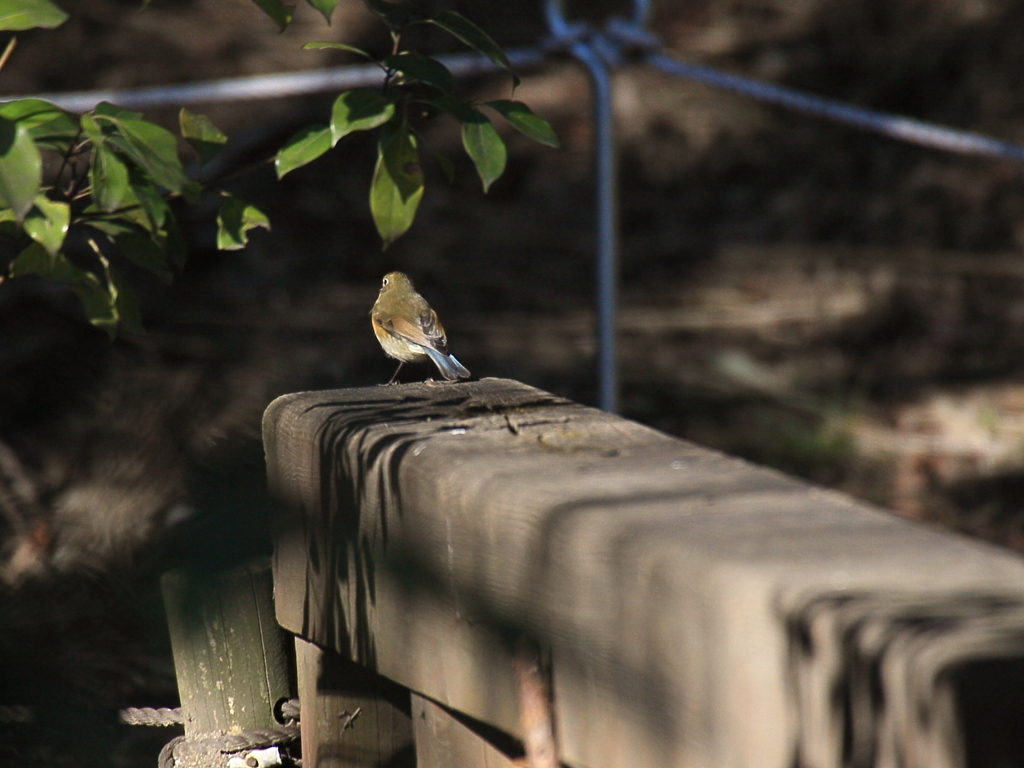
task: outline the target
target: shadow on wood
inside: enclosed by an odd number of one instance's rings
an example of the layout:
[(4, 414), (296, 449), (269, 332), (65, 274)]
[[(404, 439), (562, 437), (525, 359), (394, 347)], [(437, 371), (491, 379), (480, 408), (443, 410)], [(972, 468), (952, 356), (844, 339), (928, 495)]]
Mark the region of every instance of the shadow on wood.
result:
[(964, 765), (960, 702), (966, 688), (950, 684), (952, 672), (982, 658), (1024, 659), (1024, 560), (990, 546), (905, 521), (881, 510), (511, 381), (487, 380), (296, 394), (275, 400), (264, 417), (270, 486), (283, 505), (276, 521), (274, 562), (278, 620), (289, 630), (378, 672), (438, 705), (523, 739), (512, 655), (523, 638), (550, 654), (554, 717), (561, 762), (594, 768), (857, 766), (876, 760), (920, 768)]
[(185, 718), (185, 734), (188, 739), (277, 727), (274, 706), (290, 697), (287, 657), (284, 646), (284, 634), (274, 619), (273, 590), (269, 561), (265, 560), (221, 571), (202, 568), (180, 568), (163, 575), (162, 584), (181, 703)]
[(302, 735), (303, 765), (313, 768), (416, 768), (413, 743), (410, 696), (408, 690), (337, 654), (296, 637), (296, 652), (299, 694), (302, 705), (301, 731)]

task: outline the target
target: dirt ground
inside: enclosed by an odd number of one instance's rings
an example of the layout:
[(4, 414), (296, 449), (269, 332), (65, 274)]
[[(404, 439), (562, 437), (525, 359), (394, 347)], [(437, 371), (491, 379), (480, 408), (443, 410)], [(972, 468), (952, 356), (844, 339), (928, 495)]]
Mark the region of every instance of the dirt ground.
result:
[[(192, 258), (173, 290), (133, 273), (149, 332), (114, 344), (82, 323), (74, 299), (60, 290), (19, 279), (0, 285), (0, 610), (0, 765), (149, 766), (169, 733), (117, 726), (118, 707), (175, 705), (176, 693), (157, 585), (159, 572), (188, 558), (243, 558), (267, 550), (259, 417), (272, 396), (288, 391), (385, 382), (393, 369), (370, 335), (367, 313), (385, 271), (406, 270), (445, 320), (452, 349), (476, 376), (508, 376), (587, 403), (594, 400), (592, 144), (587, 78), (578, 66), (556, 54), (539, 70), (525, 72), (519, 96), (557, 127), (563, 149), (540, 148), (509, 132), (510, 168), (484, 197), (450, 123), (433, 126), (429, 142), (457, 160), (455, 184), (428, 168), (428, 190), (414, 229), (383, 255), (370, 224), (367, 200), (373, 144), (358, 136), (278, 183), (266, 166), (232, 184), (232, 191), (260, 206), (274, 223), (242, 253), (213, 251), (215, 206), (183, 212)], [(1024, 551), (1024, 175), (1016, 163), (947, 156), (796, 115), (631, 65), (615, 75), (616, 120), (621, 152), (622, 256), (621, 362), (623, 415), (936, 522)], [(672, 55), (876, 108), (1024, 142), (1024, 3), (1005, 0), (665, 0), (654, 3), (654, 28)], [(59, 30), (26, 33), (0, 79), (10, 94), (184, 82), (346, 63), (344, 53), (298, 50), (309, 39), (335, 39), (380, 49), (387, 42), (357, 0), (342, 0), (330, 30), (303, 4), (292, 29), (282, 35), (246, 0), (155, 0), (141, 13), (135, 0), (67, 0), (72, 20)], [(302, 124), (325, 118), (332, 96), (195, 107), (231, 134), (230, 156), (238, 165), (263, 158)], [(429, 8), (455, 7), (487, 28), (505, 46), (532, 45), (545, 35), (540, 4), (431, 0)], [(507, 80), (484, 78), (463, 85), (481, 98), (508, 94)], [(579, 3), (580, 12), (599, 18), (617, 3)], [(459, 49), (434, 34), (421, 41), (432, 51)], [(173, 110), (146, 113), (173, 124)]]

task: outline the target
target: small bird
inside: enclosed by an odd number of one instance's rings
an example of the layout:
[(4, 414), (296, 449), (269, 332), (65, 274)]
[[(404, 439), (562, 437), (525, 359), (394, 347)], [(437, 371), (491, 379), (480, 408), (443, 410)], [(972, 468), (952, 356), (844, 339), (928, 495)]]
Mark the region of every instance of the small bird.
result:
[(370, 313), (371, 323), (375, 335), (386, 355), (401, 362), (388, 383), (393, 384), (404, 363), (431, 360), (445, 379), (451, 381), (469, 377), (470, 373), (454, 356), (448, 353), (447, 341), (444, 329), (436, 313), (415, 289), (409, 277), (402, 272), (394, 271), (384, 276), (379, 294)]

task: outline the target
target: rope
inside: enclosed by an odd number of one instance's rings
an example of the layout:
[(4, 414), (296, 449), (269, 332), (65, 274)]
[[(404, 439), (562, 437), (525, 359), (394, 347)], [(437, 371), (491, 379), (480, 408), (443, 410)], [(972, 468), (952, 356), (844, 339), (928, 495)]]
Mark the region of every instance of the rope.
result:
[(161, 727), (179, 725), (184, 724), (184, 716), (181, 708), (126, 708), (119, 711), (119, 721), (123, 724), (129, 725), (152, 726)]
[(237, 734), (224, 734), (201, 739), (191, 740), (185, 738), (176, 744), (173, 750), (174, 757), (179, 759), (203, 755), (213, 752), (227, 754), (271, 746), (286, 744), (299, 739), (299, 726), (289, 725), (276, 728), (258, 729)]
[(175, 768), (175, 762), (174, 753), (177, 746), (186, 740), (184, 736), (178, 736), (173, 739), (163, 746), (158, 755), (157, 764), (159, 768)]
[(238, 734), (224, 734), (201, 739), (190, 740), (183, 736), (178, 736), (164, 745), (158, 756), (158, 768), (174, 768), (181, 763), (195, 762), (196, 758), (211, 757), (288, 744), (301, 738), (298, 725), (287, 725), (269, 729), (259, 729)]
[[(297, 723), (300, 718), (301, 708), (299, 698), (282, 701), (278, 708), (278, 715), (287, 724), (274, 728), (258, 729), (237, 734), (223, 734), (197, 739), (189, 739), (184, 736), (175, 737), (163, 746), (158, 757), (158, 768), (174, 768), (179, 762), (198, 757), (234, 753), (287, 744), (299, 739), (300, 733)], [(154, 726), (171, 726), (184, 724), (183, 708), (126, 708), (119, 711), (120, 722), (129, 725)]]
[(281, 702), (280, 709), (279, 719), (285, 721), (300, 721), (301, 710), (300, 699), (294, 698)]
[(36, 713), (32, 707), (19, 705), (0, 705), (0, 724), (21, 723), (30, 723), (36, 721)]

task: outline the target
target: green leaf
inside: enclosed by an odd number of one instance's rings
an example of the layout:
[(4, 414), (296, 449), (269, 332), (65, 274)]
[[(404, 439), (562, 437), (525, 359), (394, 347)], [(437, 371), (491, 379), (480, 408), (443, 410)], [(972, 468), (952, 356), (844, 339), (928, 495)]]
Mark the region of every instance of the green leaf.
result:
[[(34, 242), (21, 251), (11, 263), (9, 273), (12, 278), (24, 276), (32, 274), (42, 276), (57, 282), (65, 283), (72, 279), (74, 274), (63, 265), (40, 244)], [(65, 260), (66, 264), (71, 264)]]
[(78, 132), (78, 122), (72, 115), (47, 102), (37, 99), (21, 99), (3, 104), (0, 108), (0, 116), (17, 122), (27, 128), (31, 136), (38, 144), (63, 150), (67, 148), (67, 143), (75, 138)]
[(373, 60), (371, 54), (359, 48), (349, 45), (343, 43), (327, 41), (318, 41), (316, 42), (309, 42), (303, 45), (302, 49), (306, 50), (323, 49), (327, 48), (336, 49), (347, 51), (358, 55), (369, 60)]
[[(105, 331), (112, 340), (116, 336), (119, 318), (114, 298), (98, 278), (91, 272), (84, 270), (80, 270), (80, 280), (69, 285), (82, 303), (89, 323)], [(58, 258), (64, 259), (62, 255), (58, 253)]]
[(311, 6), (322, 14), (329, 25), (331, 22), (331, 17), (335, 9), (338, 0), (307, 0), (310, 6)]
[(292, 137), (277, 154), (275, 161), (275, 167), (278, 179), (290, 172), (318, 158), (331, 148), (331, 127), (322, 125), (307, 126)]
[(444, 155), (430, 147), (431, 153), (434, 159), (438, 164), (446, 178), (449, 184), (453, 184), (455, 177), (455, 169), (453, 163)]
[(404, 125), (395, 131), (389, 131), (381, 138), (380, 149), (387, 172), (393, 180), (403, 201), (417, 194), (421, 194), (423, 189), (423, 176), (417, 148), (417, 141)]
[(166, 259), (172, 267), (180, 271), (185, 265), (188, 253), (184, 234), (174, 215), (168, 215), (164, 229), (165, 234), (164, 244)]
[(497, 132), (486, 116), (474, 108), (462, 122), (462, 139), (464, 148), (474, 163), (483, 184), (485, 194), (493, 182), (503, 174), (506, 162), (506, 147)]
[(52, 120), (57, 114), (63, 114), (63, 111), (54, 105), (39, 99), (29, 98), (6, 102), (0, 106), (0, 117), (20, 122), (30, 128), (34, 126)]
[(449, 10), (443, 12), (427, 21), (445, 30), (471, 48), (475, 50), (506, 70), (512, 75), (514, 87), (518, 87), (521, 82), (506, 55), (491, 37), (473, 23), (458, 13)]
[(30, 237), (41, 245), (52, 255), (56, 254), (62, 246), (70, 224), (70, 206), (66, 203), (52, 201), (40, 194), (36, 197), (34, 206), (24, 220), (24, 230)]
[(62, 152), (66, 151), (78, 135), (78, 122), (73, 115), (61, 113), (56, 115), (49, 121), (31, 126), (28, 131), (38, 145), (55, 149)]
[(503, 116), (511, 126), (530, 139), (555, 148), (559, 148), (559, 142), (556, 134), (547, 121), (533, 113), (527, 105), (522, 102), (507, 100), (484, 101), (484, 105), (493, 109)]
[(115, 245), (120, 253), (131, 262), (151, 272), (166, 284), (171, 284), (173, 276), (167, 264), (168, 260), (163, 238), (154, 239), (150, 234), (142, 230), (136, 228), (121, 232), (112, 238)]
[(403, 6), (383, 0), (363, 0), (364, 5), (371, 11), (383, 19), (388, 26), (394, 30), (398, 29), (417, 18), (413, 13)]
[(167, 130), (153, 123), (139, 119), (111, 114), (97, 107), (94, 116), (97, 123), (108, 123), (116, 132), (106, 135), (106, 140), (124, 154), (136, 165), (146, 171), (157, 184), (175, 192), (181, 192), (182, 187), (188, 180), (177, 153), (177, 139)]
[(100, 102), (92, 111), (98, 116), (102, 116), (116, 119), (129, 120), (140, 120), (144, 117), (142, 113), (133, 111), (108, 102)]
[(450, 71), (440, 62), (432, 58), (413, 52), (403, 52), (386, 57), (381, 63), (384, 67), (401, 72), (406, 81), (419, 81), (435, 87), (447, 93), (451, 93), (454, 88), (454, 82)]
[(227, 141), (228, 137), (214, 125), (207, 116), (192, 113), (183, 107), (179, 114), (179, 122), (181, 134), (197, 153), (201, 164), (205, 164), (218, 153)]
[(120, 207), (128, 193), (129, 175), (128, 168), (115, 153), (109, 150), (101, 144), (94, 143), (93, 150), (93, 158), (90, 170), (91, 190), (94, 201), (104, 211), (111, 212)]
[[(168, 214), (164, 229), (156, 232), (150, 232), (143, 226), (125, 217), (85, 219), (83, 223), (89, 227), (103, 233), (112, 242), (122, 255), (137, 265), (151, 272), (165, 283), (170, 283), (173, 275), (171, 268), (180, 269), (184, 262), (185, 249), (182, 233), (172, 215)], [(87, 213), (95, 213), (87, 208)]]
[(236, 197), (226, 194), (218, 214), (218, 224), (217, 247), (221, 250), (240, 250), (248, 243), (248, 232), (255, 228), (260, 227), (270, 230), (270, 223), (266, 215), (253, 206)]
[(392, 136), (382, 139), (370, 192), (370, 206), (375, 225), (382, 239), (385, 249), (412, 226), (424, 189), (423, 176), (414, 140), (405, 127)]
[(441, 93), (423, 99), (426, 103), (443, 112), (450, 114), (461, 122), (469, 117), (472, 109), (470, 104), (457, 97), (452, 94), (445, 94)]
[(10, 265), (9, 273), (12, 278), (28, 275), (37, 275), (52, 282), (69, 285), (83, 303), (86, 315), (90, 323), (102, 328), (113, 337), (117, 324), (117, 315), (113, 298), (107, 289), (96, 275), (73, 264), (61, 253), (51, 255), (41, 244), (34, 242), (21, 252)]
[(81, 130), (90, 141), (95, 145), (100, 145), (104, 143), (106, 138), (102, 130), (91, 113), (83, 113), (80, 117), (80, 126)]
[[(106, 235), (112, 240), (119, 235), (130, 232), (143, 232), (149, 237), (148, 230), (132, 221), (123, 217), (107, 218), (93, 218), (85, 216), (76, 220), (76, 224), (83, 224), (96, 229)], [(93, 214), (98, 213), (99, 209), (91, 205), (84, 213)]]
[(0, 196), (9, 208), (13, 209), (19, 221), (23, 219), (32, 207), (36, 195), (41, 185), (42, 169), (42, 161), (39, 151), (28, 130), (24, 125), (6, 118), (0, 117)]
[(199, 182), (189, 179), (182, 185), (181, 192), (182, 197), (189, 205), (197, 205), (201, 203), (203, 198), (203, 187)]
[[(131, 286), (118, 271), (111, 267), (106, 259), (101, 258), (106, 274), (116, 324), (115, 330), (126, 331), (140, 334), (144, 333), (142, 318), (134, 292)], [(108, 329), (108, 333), (114, 334)]]
[(139, 208), (124, 214), (125, 218), (132, 220), (149, 230), (155, 232), (160, 230), (163, 226), (169, 211), (169, 207), (166, 201), (152, 182), (139, 171), (129, 173), (130, 182), (129, 189), (124, 202), (126, 206), (137, 204)]
[(0, 208), (0, 236), (10, 238), (15, 238), (23, 235), (23, 229), (18, 221), (14, 211), (9, 208)]
[[(94, 202), (83, 210), (80, 216), (76, 218), (76, 223), (86, 224), (103, 232), (112, 238), (117, 234), (138, 229), (148, 233), (152, 236), (163, 231), (162, 227), (154, 228), (154, 224), (146, 210), (139, 203), (135, 193), (135, 189), (130, 184), (122, 206), (113, 215), (108, 214), (98, 207)], [(164, 211), (165, 218), (169, 211)]]
[(20, 31), (38, 27), (49, 28), (55, 28), (64, 22), (69, 16), (57, 6), (48, 0), (0, 0), (0, 31)]
[(332, 108), (331, 125), (331, 146), (335, 145), (341, 138), (352, 132), (375, 128), (387, 122), (394, 114), (395, 106), (373, 90), (357, 89), (343, 93), (337, 97)]
[(289, 25), (294, 15), (295, 10), (295, 6), (286, 4), (279, 0), (253, 0), (257, 6), (267, 14), (279, 27), (279, 31), (283, 32)]

